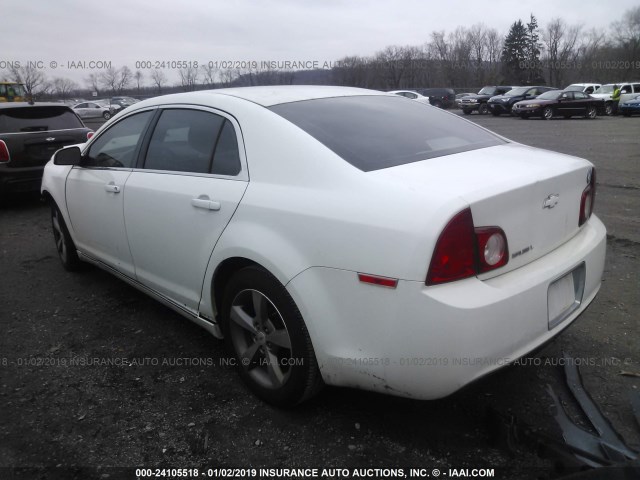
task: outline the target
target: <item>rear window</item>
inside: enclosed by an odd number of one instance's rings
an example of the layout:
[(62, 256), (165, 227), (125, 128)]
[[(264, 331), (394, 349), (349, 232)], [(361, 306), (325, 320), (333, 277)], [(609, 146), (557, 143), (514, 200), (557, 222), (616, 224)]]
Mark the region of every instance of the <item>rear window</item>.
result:
[(318, 99), (274, 105), (270, 109), (304, 130), (352, 165), (363, 171), (372, 171), (466, 151), (503, 144), (503, 140), (469, 122), (436, 108), (395, 96), (353, 96)]
[(15, 133), (84, 128), (84, 126), (74, 113), (66, 107), (47, 106), (47, 107), (30, 106), (30, 107), (0, 109), (0, 133)]

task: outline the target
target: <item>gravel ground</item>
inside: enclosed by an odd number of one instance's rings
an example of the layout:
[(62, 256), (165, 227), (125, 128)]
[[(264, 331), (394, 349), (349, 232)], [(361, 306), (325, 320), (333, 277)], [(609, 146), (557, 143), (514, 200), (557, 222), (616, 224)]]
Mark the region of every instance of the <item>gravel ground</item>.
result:
[[(490, 412), (510, 415), (560, 440), (546, 389), (548, 384), (566, 397), (562, 370), (557, 364), (564, 350), (587, 363), (581, 369), (588, 391), (630, 445), (639, 448), (640, 438), (627, 395), (640, 387), (639, 377), (620, 375), (621, 371), (640, 373), (639, 350), (640, 221), (638, 216), (640, 179), (639, 118), (609, 118), (543, 121), (473, 115), (470, 119), (522, 143), (585, 157), (597, 165), (599, 186), (596, 211), (608, 227), (609, 243), (603, 287), (595, 302), (575, 324), (535, 356), (535, 364), (509, 367), (441, 401), (419, 402), (346, 389), (326, 388), (317, 398), (293, 411), (276, 410), (253, 397), (243, 386), (232, 367), (226, 365), (223, 344), (178, 315), (115, 278), (93, 267), (74, 275), (61, 269), (52, 238), (49, 211), (36, 197), (6, 197), (0, 206), (0, 270), (2, 277), (0, 305), (0, 478), (135, 478), (135, 468), (348, 468), (392, 468), (440, 469), (446, 479), (451, 469), (491, 468), (504, 479), (555, 478), (559, 473), (554, 459), (540, 457), (536, 449), (523, 442), (506, 442)], [(587, 425), (569, 403), (572, 418)]]

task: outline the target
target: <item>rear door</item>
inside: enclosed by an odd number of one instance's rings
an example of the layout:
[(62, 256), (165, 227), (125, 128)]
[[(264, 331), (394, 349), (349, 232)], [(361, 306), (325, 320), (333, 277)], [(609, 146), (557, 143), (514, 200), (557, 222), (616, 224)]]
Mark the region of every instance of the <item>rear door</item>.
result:
[(248, 177), (239, 127), (234, 119), (223, 113), (204, 108), (184, 106), (163, 109), (145, 148), (144, 161), (127, 179), (124, 213), (126, 227), (137, 279), (144, 284), (168, 297), (189, 310), (196, 311), (200, 300), (206, 267), (216, 243), (235, 211), (248, 185)]
[(591, 103), (591, 99), (588, 94), (581, 92), (574, 92), (574, 101), (576, 110), (576, 114), (582, 115), (586, 115), (587, 110)]
[(69, 172), (66, 184), (66, 196), (67, 206), (76, 245), (79, 249), (105, 264), (129, 276), (134, 277), (134, 270), (126, 235), (123, 211), (124, 186), (135, 164), (142, 140), (155, 110), (148, 110), (127, 116), (96, 137), (83, 153), (83, 163)]

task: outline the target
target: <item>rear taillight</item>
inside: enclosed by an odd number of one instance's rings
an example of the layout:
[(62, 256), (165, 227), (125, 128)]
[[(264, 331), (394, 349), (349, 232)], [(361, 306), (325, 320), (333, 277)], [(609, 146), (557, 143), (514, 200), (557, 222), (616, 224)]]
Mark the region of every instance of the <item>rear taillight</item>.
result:
[(446, 226), (438, 239), (426, 279), (426, 285), (436, 285), (470, 277), (499, 268), (507, 264), (508, 260), (508, 246), (506, 236), (500, 227), (474, 227), (473, 220), (470, 207), (456, 214)]
[(483, 273), (500, 267), (506, 264), (508, 260), (508, 252), (506, 236), (501, 228), (495, 227), (483, 227), (475, 229), (478, 248), (478, 273)]
[(10, 158), (10, 156), (8, 148), (5, 142), (1, 140), (0, 141), (0, 163), (4, 163), (9, 162)]
[(582, 193), (580, 205), (579, 220), (579, 227), (588, 221), (593, 211), (595, 201), (596, 189), (596, 175), (595, 168), (592, 168), (590, 174), (589, 183)]
[(91, 131), (89, 132), (87, 132), (87, 140), (91, 139), (94, 136), (95, 132)]
[(436, 244), (426, 280), (426, 285), (433, 285), (461, 279), (476, 275), (476, 257), (475, 236), (471, 211), (468, 207), (452, 218), (441, 234)]

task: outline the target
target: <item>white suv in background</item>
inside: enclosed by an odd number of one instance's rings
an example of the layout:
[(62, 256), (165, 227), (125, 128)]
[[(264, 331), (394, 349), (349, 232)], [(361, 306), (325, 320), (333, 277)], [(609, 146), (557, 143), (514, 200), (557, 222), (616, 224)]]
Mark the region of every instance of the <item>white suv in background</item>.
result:
[(568, 86), (563, 90), (568, 91), (577, 91), (586, 93), (590, 95), (594, 93), (597, 89), (601, 87), (601, 84), (597, 83), (576, 83)]
[(612, 97), (615, 85), (619, 86), (621, 90), (621, 95), (618, 103), (622, 103), (633, 98), (635, 95), (640, 93), (640, 81), (636, 82), (624, 82), (612, 83), (603, 85), (591, 95), (596, 98), (602, 98), (605, 102), (605, 112), (608, 116), (612, 114)]

